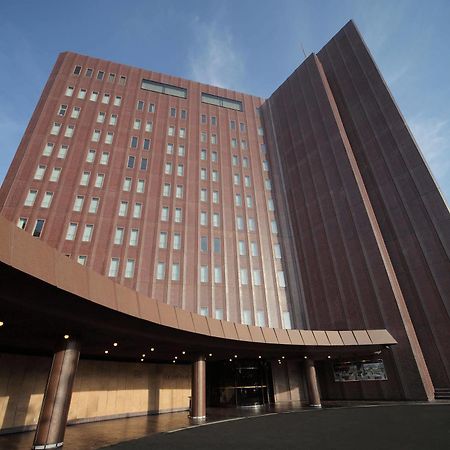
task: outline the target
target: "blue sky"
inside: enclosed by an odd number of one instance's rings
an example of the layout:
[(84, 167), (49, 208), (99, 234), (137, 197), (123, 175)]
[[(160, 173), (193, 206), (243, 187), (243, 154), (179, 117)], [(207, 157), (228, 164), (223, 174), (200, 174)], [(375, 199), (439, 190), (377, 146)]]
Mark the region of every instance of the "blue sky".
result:
[(450, 53), (450, 4), (448, 0), (408, 1), (346, 0), (327, 1), (273, 0), (194, 0), (136, 1), (96, 0), (71, 2), (47, 0), (37, 1), (0, 1), (0, 132), (0, 182), (4, 177), (58, 53), (69, 50), (238, 90), (265, 97), (269, 96), (303, 60), (302, 45), (307, 54), (318, 51), (350, 18), (356, 22), (416, 138), (446, 199), (450, 198)]

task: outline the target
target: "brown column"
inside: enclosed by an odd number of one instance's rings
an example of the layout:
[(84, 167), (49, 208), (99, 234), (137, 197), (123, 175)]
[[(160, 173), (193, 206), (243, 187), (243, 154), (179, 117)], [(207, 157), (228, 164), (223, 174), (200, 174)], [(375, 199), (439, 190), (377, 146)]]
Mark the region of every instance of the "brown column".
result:
[(305, 368), (308, 387), (309, 396), (309, 400), (310, 406), (321, 408), (321, 402), (320, 397), (317, 380), (316, 372), (313, 360), (308, 358), (306, 361), (306, 366)]
[(192, 383), (191, 414), (191, 418), (196, 419), (202, 420), (206, 418), (206, 365), (205, 358), (202, 354), (195, 359), (192, 365)]
[(80, 353), (79, 344), (77, 341), (70, 339), (60, 343), (54, 355), (52, 365), (48, 379), (32, 449), (42, 449), (59, 448), (63, 446), (63, 442), (72, 393), (73, 385), (78, 363)]

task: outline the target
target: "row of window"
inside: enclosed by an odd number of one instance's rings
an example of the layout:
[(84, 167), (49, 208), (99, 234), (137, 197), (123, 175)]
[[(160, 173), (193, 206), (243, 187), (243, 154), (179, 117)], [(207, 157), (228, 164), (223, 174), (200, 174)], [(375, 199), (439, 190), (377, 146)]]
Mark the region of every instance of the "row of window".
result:
[[(77, 95), (77, 99), (85, 100), (87, 96), (87, 89), (79, 88)], [(101, 99), (101, 103), (106, 105), (110, 103), (111, 97), (111, 93), (103, 93)], [(91, 91), (89, 98), (90, 101), (97, 102), (100, 96), (100, 91)], [(65, 96), (72, 97), (75, 91), (75, 87), (70, 85), (66, 87)], [(121, 106), (122, 98), (121, 96), (114, 96), (113, 105), (119, 107)]]
[[(105, 80), (106, 73), (102, 70), (98, 70), (95, 79), (101, 81)], [(115, 82), (117, 77), (115, 73), (109, 73), (107, 77), (106, 76), (106, 81), (113, 83)], [(94, 74), (94, 68), (86, 68), (84, 75), (88, 78), (92, 78)], [(82, 66), (76, 64), (73, 71), (73, 75), (79, 76), (82, 72)], [(126, 81), (126, 76), (120, 75), (118, 79), (118, 84), (125, 87)]]

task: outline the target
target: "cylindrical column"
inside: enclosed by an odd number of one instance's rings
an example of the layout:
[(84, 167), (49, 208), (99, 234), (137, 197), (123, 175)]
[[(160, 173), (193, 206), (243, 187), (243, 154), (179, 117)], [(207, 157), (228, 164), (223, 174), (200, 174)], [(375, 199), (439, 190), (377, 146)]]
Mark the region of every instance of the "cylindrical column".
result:
[(316, 372), (313, 360), (308, 358), (306, 361), (306, 366), (305, 368), (308, 387), (309, 396), (309, 400), (310, 406), (321, 408), (321, 403), (317, 379)]
[(79, 360), (80, 350), (79, 344), (76, 340), (69, 339), (60, 343), (54, 355), (52, 364), (46, 387), (36, 432), (32, 449), (44, 449), (59, 448), (63, 446), (64, 436), (70, 404), (72, 394), (73, 384)]
[(199, 420), (202, 420), (206, 418), (206, 364), (204, 355), (201, 355), (196, 357), (192, 365), (192, 381), (191, 414), (191, 418)]

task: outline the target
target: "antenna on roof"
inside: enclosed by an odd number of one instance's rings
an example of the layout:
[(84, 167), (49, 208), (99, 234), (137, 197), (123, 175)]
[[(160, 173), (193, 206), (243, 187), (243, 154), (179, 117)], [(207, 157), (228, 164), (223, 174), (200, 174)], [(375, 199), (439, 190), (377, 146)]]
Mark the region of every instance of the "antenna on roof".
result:
[(300, 43), (301, 48), (305, 58), (306, 60), (307, 56), (305, 50), (302, 43)]

